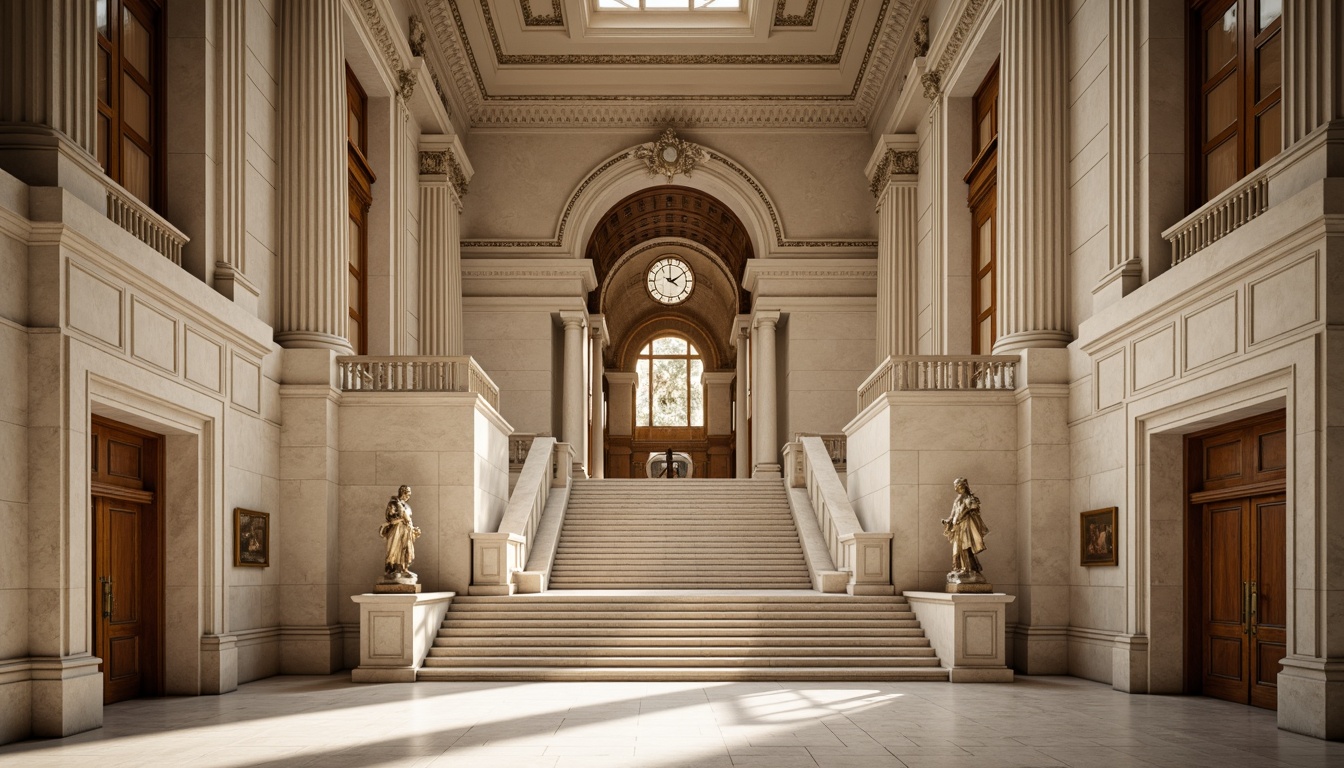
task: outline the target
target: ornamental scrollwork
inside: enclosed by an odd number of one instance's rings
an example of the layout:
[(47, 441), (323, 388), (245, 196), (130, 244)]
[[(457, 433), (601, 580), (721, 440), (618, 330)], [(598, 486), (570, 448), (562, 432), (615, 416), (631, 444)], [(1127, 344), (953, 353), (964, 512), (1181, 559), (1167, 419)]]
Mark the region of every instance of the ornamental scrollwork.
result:
[(418, 15), (413, 14), (409, 18), (409, 26), (408, 43), (413, 56), (422, 58), (426, 56), (428, 34), (425, 25)]
[(413, 94), (417, 83), (417, 75), (413, 70), (402, 69), (398, 71), (398, 83), (397, 94), (403, 102), (409, 101)]
[(936, 100), (940, 94), (941, 90), (941, 73), (937, 70), (924, 73), (921, 77), (921, 83), (925, 98), (931, 101)]
[(680, 174), (688, 176), (698, 163), (704, 160), (705, 155), (703, 149), (697, 145), (678, 138), (674, 128), (668, 126), (656, 141), (636, 148), (634, 152), (635, 157), (646, 164), (650, 175), (664, 175), (670, 183), (675, 175)]
[(929, 20), (927, 16), (923, 16), (916, 27), (913, 36), (914, 53), (915, 57), (922, 57), (927, 56), (929, 50), (930, 42)]

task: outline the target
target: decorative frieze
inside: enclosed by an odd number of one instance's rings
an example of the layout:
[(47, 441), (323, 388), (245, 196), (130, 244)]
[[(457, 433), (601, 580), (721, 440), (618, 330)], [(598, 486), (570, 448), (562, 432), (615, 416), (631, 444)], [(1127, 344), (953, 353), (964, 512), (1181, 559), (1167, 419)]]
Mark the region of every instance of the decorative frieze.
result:
[(536, 14), (532, 7), (533, 2), (544, 2), (544, 0), (519, 0), (524, 25), (531, 27), (549, 27), (564, 26), (562, 7), (562, 0), (551, 0), (551, 12), (547, 14)]
[(787, 10), (788, 0), (777, 0), (776, 5), (773, 26), (778, 27), (808, 27), (813, 26), (818, 0), (807, 0), (807, 5), (802, 14), (789, 14)]

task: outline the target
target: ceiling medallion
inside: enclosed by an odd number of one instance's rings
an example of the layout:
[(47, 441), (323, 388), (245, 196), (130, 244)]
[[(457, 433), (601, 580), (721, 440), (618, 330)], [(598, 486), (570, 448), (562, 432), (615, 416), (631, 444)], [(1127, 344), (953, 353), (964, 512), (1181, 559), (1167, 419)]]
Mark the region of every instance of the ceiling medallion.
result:
[(674, 127), (667, 127), (655, 142), (639, 146), (634, 152), (635, 156), (646, 164), (650, 175), (665, 175), (669, 184), (677, 173), (689, 176), (694, 167), (704, 159), (704, 152), (700, 146), (677, 137)]

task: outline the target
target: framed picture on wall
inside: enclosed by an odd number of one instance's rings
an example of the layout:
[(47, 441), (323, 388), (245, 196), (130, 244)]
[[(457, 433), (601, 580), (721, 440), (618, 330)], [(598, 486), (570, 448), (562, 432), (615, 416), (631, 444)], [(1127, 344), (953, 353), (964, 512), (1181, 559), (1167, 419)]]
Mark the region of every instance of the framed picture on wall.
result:
[(235, 566), (258, 567), (268, 567), (270, 543), (269, 536), (269, 513), (237, 508), (235, 512)]
[(1111, 507), (1081, 513), (1080, 520), (1081, 548), (1080, 564), (1084, 566), (1118, 566), (1117, 545), (1117, 507)]

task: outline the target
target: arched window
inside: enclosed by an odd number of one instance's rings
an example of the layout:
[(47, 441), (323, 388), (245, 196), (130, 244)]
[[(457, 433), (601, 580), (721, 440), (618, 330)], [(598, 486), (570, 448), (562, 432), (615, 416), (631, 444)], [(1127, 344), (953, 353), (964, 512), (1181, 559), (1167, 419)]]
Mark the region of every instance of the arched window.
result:
[(636, 389), (636, 427), (700, 427), (704, 425), (704, 409), (702, 384), (703, 362), (695, 347), (684, 338), (672, 336), (656, 338), (642, 349), (636, 363), (638, 382)]

